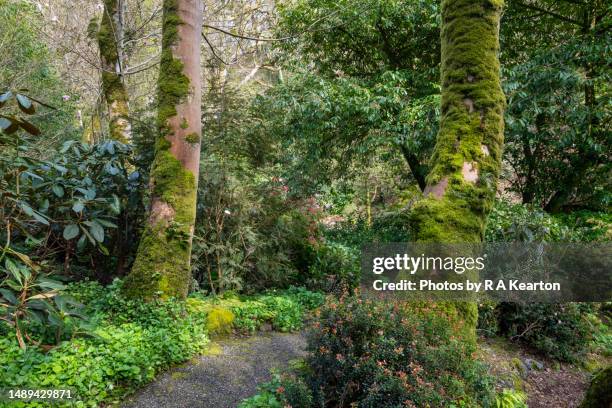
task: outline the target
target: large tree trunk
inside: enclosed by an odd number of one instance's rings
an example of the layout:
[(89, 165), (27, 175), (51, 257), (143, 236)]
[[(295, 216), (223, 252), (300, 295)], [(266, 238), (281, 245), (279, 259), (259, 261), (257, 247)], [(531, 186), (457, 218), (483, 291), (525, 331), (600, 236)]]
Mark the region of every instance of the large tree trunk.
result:
[[(463, 243), (474, 243), (482, 241), (487, 217), (495, 198), (497, 181), (501, 165), (503, 142), (503, 115), (505, 100), (500, 81), (499, 46), (499, 27), (503, 0), (442, 0), (442, 63), (441, 67), (442, 85), (441, 117), (440, 128), (431, 161), (424, 198), (413, 209), (411, 220), (416, 240), (420, 242)], [(467, 302), (444, 305), (463, 323), (464, 334), (474, 339), (477, 320), (477, 308), (475, 304)]]
[(109, 128), (111, 139), (126, 143), (131, 141), (131, 125), (129, 119), (128, 97), (123, 76), (123, 67), (124, 59), (122, 55), (122, 46), (124, 34), (123, 11), (124, 4), (123, 0), (104, 0), (104, 10), (97, 37), (101, 60), (102, 78), (102, 86), (108, 109), (109, 119)]
[(200, 152), (201, 124), (201, 96), (200, 43), (202, 23), (202, 4), (200, 0), (164, 0), (162, 53), (158, 89), (159, 95), (158, 120), (159, 134), (156, 146), (156, 152), (151, 171), (151, 209), (147, 225), (142, 237), (134, 265), (124, 285), (125, 293), (132, 297), (147, 299), (176, 297), (182, 298), (186, 297), (191, 276), (190, 263), (192, 241), (196, 212), (196, 199)]

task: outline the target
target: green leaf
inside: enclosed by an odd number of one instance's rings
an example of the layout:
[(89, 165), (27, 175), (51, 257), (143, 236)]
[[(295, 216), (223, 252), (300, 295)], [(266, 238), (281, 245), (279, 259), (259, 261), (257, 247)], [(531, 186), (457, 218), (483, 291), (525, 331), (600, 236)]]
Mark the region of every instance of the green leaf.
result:
[(79, 201), (78, 201), (74, 203), (72, 207), (73, 211), (77, 213), (81, 213), (84, 209), (84, 205), (83, 202)]
[(104, 245), (100, 244), (99, 243), (99, 248), (103, 255), (104, 254), (105, 256), (109, 256), (110, 254), (109, 250)]
[(42, 288), (54, 290), (64, 290), (66, 286), (62, 284), (62, 283), (52, 279), (44, 277), (41, 277), (37, 279), (37, 285)]
[(102, 243), (104, 240), (104, 235), (105, 235), (103, 227), (98, 223), (96, 222), (92, 222), (90, 226), (89, 230), (94, 238), (97, 242)]
[(1, 94), (0, 95), (0, 108), (3, 107), (6, 102), (11, 98), (12, 94), (12, 92), (10, 91), (8, 91)]
[(35, 108), (31, 101), (27, 96), (20, 94), (16, 94), (16, 98), (18, 103), (19, 108), (25, 113), (30, 115), (35, 113)]
[(32, 215), (35, 220), (43, 224), (48, 226), (50, 225), (46, 217), (38, 212), (34, 211), (33, 215)]
[(84, 234), (88, 239), (94, 246), (96, 245), (96, 241), (88, 231), (88, 230), (84, 228), (84, 227), (80, 225), (80, 229), (82, 230)]
[(17, 299), (13, 293), (7, 289), (0, 289), (0, 295), (10, 303), (14, 305), (17, 304)]
[(20, 208), (24, 211), (25, 214), (32, 217), (34, 215), (34, 211), (30, 206), (25, 203), (21, 202), (22, 203), (19, 203)]
[(77, 142), (74, 140), (71, 140), (67, 141), (63, 144), (61, 150), (60, 148), (60, 153), (64, 154), (65, 153), (69, 150), (72, 145)]
[(52, 188), (53, 193), (58, 197), (61, 198), (64, 196), (64, 190), (62, 186), (57, 185), (53, 185)]
[(96, 196), (96, 191), (92, 189), (87, 189), (85, 195), (86, 200), (94, 200)]
[(117, 225), (113, 223), (103, 219), (96, 218), (92, 221), (94, 221), (105, 227), (112, 228), (117, 228)]
[(79, 227), (75, 224), (70, 224), (65, 227), (63, 231), (63, 235), (64, 239), (69, 240), (76, 238), (79, 234)]
[(20, 270), (15, 263), (8, 258), (6, 258), (5, 261), (5, 268), (13, 275), (20, 285), (22, 285), (23, 284), (22, 277)]
[(21, 202), (19, 204), (20, 208), (24, 211), (25, 214), (33, 218), (37, 221), (45, 225), (49, 225), (49, 223), (47, 219), (41, 214), (32, 209), (28, 204)]
[(86, 236), (84, 233), (79, 239), (77, 243), (77, 249), (78, 251), (82, 251), (85, 248), (86, 244)]
[(121, 211), (121, 206), (120, 201), (117, 195), (113, 194), (113, 200), (111, 204), (110, 203), (110, 207), (114, 214), (118, 215)]

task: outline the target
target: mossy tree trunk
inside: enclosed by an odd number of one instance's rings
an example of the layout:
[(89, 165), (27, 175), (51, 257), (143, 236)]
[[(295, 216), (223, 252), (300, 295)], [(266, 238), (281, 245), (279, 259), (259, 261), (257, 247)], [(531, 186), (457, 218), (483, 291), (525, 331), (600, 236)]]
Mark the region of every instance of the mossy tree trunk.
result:
[(186, 296), (191, 276), (190, 261), (193, 234), (196, 212), (196, 199), (200, 152), (201, 124), (201, 96), (200, 43), (202, 23), (202, 4), (200, 0), (163, 0), (163, 32), (161, 61), (158, 85), (158, 122), (159, 134), (156, 144), (156, 151), (150, 174), (151, 184), (151, 208), (146, 228), (142, 236), (134, 265), (124, 284), (124, 291), (128, 296), (147, 300), (173, 297), (182, 298)]
[(128, 96), (123, 77), (124, 69), (123, 70), (122, 46), (124, 35), (124, 25), (123, 21), (124, 11), (124, 0), (104, 0), (104, 7), (102, 20), (100, 24), (97, 36), (101, 62), (102, 78), (102, 88), (108, 108), (110, 138), (125, 143), (131, 141), (131, 126), (129, 118)]
[[(442, 59), (441, 72), (442, 92), (440, 128), (432, 157), (423, 200), (416, 204), (411, 215), (411, 221), (416, 240), (422, 242), (457, 243), (477, 243), (483, 240), (486, 219), (494, 201), (501, 164), (503, 143), (503, 115), (505, 100), (500, 81), (499, 46), (499, 28), (503, 0), (442, 0)], [(475, 339), (475, 329), (477, 321), (477, 309), (475, 304), (465, 302), (446, 305), (459, 319), (466, 335)]]
[(584, 399), (578, 408), (607, 408), (612, 407), (612, 366), (608, 366), (594, 375), (589, 388), (586, 393)]

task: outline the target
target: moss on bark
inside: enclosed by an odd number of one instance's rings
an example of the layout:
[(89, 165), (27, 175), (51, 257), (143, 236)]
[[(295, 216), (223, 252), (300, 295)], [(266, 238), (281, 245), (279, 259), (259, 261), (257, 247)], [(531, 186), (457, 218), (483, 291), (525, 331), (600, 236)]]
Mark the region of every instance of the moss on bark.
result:
[(598, 372), (594, 377), (584, 399), (578, 408), (599, 408), (612, 407), (612, 366), (610, 366)]
[(171, 297), (184, 298), (187, 294), (191, 273), (190, 266), (191, 242), (196, 211), (197, 180), (193, 173), (185, 168), (183, 164), (171, 151), (175, 131), (168, 121), (177, 115), (177, 105), (186, 101), (190, 91), (190, 81), (183, 72), (183, 63), (175, 57), (172, 50), (179, 40), (178, 28), (182, 23), (179, 17), (177, 0), (165, 0), (163, 14), (163, 31), (161, 63), (158, 84), (158, 122), (159, 133), (156, 143), (156, 152), (150, 175), (152, 194), (152, 209), (147, 226), (142, 236), (136, 259), (131, 272), (124, 284), (124, 291), (128, 296), (148, 300), (156, 298), (167, 298)]
[(122, 79), (117, 69), (120, 63), (119, 58), (119, 54), (117, 42), (120, 29), (116, 22), (119, 11), (118, 0), (104, 0), (104, 9), (102, 19), (97, 34), (98, 45), (101, 59), (102, 73), (102, 89), (108, 106), (109, 118), (109, 127), (110, 137), (114, 140), (124, 143), (128, 143), (131, 138), (131, 128), (129, 120), (128, 95)]
[[(499, 26), (503, 0), (443, 0), (442, 5), (442, 60), (441, 73), (442, 91), (440, 128), (432, 157), (424, 197), (412, 210), (410, 223), (416, 240), (421, 242), (470, 243), (483, 241), (486, 219), (494, 201), (501, 162), (503, 143), (503, 112), (505, 105), (505, 98), (501, 88), (498, 57), (499, 47)], [(463, 333), (474, 340), (477, 317), (477, 306), (470, 303), (450, 303), (444, 305), (450, 316), (456, 313), (464, 325)]]

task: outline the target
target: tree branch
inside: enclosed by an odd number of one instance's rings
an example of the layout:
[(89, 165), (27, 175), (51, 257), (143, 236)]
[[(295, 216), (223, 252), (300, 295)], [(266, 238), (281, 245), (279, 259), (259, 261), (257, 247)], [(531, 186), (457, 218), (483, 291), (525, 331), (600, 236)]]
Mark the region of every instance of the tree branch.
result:
[(518, 6), (543, 13), (563, 21), (582, 27), (583, 24), (580, 22), (567, 17), (555, 12), (533, 5), (529, 3), (525, 3), (518, 1), (514, 3)]
[(231, 64), (227, 62), (222, 58), (218, 55), (214, 47), (203, 32), (202, 33), (202, 37), (209, 47), (214, 57), (219, 60), (219, 61), (225, 65), (233, 65), (233, 63), (231, 63)]
[(295, 38), (295, 36), (291, 36), (279, 38), (273, 38), (253, 37), (239, 34), (235, 33), (210, 25), (204, 24), (203, 27), (215, 30), (225, 34), (236, 38), (255, 41), (270, 42), (281, 41), (285, 41), (290, 39)]

